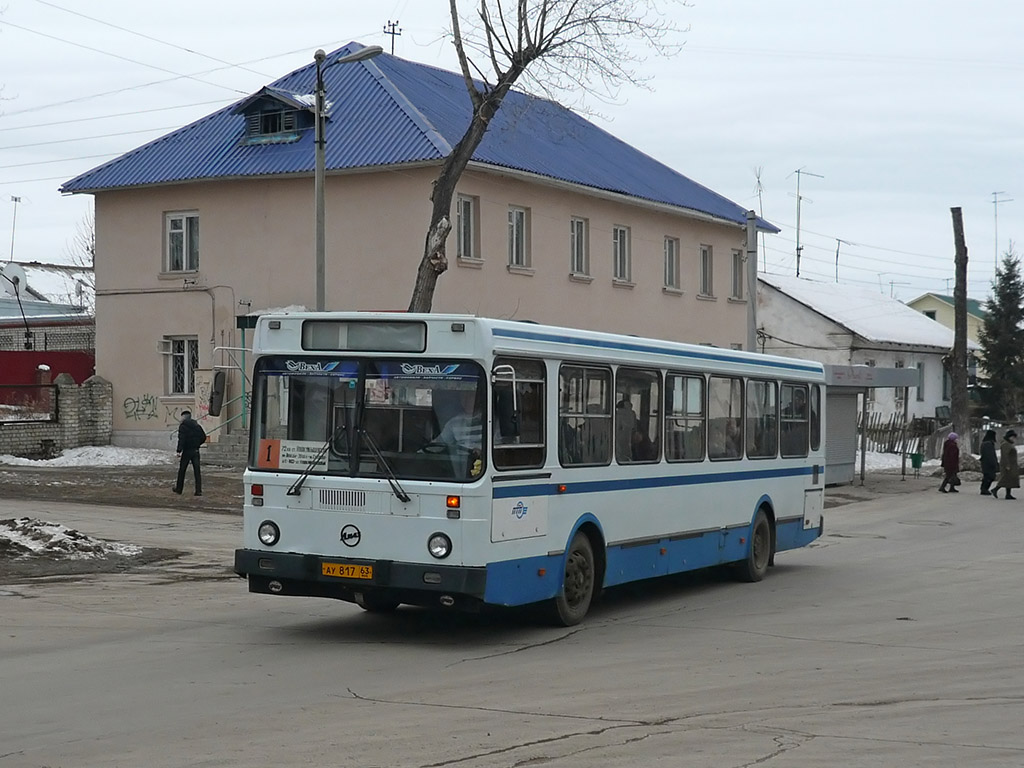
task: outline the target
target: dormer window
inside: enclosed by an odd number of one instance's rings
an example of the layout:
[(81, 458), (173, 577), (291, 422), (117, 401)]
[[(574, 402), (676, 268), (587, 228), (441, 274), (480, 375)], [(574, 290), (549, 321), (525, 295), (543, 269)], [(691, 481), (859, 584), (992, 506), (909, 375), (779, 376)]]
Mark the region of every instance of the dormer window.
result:
[(288, 93), (275, 89), (265, 88), (236, 106), (235, 114), (244, 115), (245, 127), (241, 143), (252, 145), (297, 142), (303, 130), (313, 127), (312, 97)]

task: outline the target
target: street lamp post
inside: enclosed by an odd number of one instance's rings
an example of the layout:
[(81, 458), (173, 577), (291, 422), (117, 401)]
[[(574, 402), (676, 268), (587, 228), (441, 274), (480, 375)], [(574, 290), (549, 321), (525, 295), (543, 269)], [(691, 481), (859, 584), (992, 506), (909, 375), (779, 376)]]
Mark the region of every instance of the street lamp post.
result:
[(313, 54), (316, 65), (315, 110), (315, 252), (316, 311), (325, 311), (325, 152), (326, 148), (325, 127), (325, 89), (322, 71), (334, 65), (365, 60), (376, 56), (382, 52), (381, 46), (368, 46), (337, 59), (325, 65), (326, 54), (321, 48)]

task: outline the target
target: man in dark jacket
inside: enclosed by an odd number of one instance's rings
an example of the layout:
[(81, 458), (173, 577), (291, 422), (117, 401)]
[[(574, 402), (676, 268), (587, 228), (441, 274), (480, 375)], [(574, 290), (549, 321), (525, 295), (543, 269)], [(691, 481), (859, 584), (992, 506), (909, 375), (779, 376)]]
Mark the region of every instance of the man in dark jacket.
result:
[(186, 410), (181, 413), (181, 420), (178, 430), (178, 438), (176, 452), (180, 459), (176, 483), (172, 490), (177, 494), (182, 494), (185, 475), (188, 465), (192, 464), (195, 482), (195, 496), (202, 496), (202, 489), (199, 450), (206, 440), (206, 434), (202, 427), (191, 418), (191, 412)]

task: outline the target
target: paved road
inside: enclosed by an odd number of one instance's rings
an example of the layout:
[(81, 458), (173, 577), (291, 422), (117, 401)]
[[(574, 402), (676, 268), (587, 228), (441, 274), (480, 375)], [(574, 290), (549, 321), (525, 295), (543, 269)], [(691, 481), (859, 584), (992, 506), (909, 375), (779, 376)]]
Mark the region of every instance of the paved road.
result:
[(240, 518), (177, 510), (135, 510), (33, 502), (4, 502), (5, 513), (43, 517), (99, 536), (193, 551), (180, 561), (117, 575), (0, 585), (0, 768), (114, 766), (460, 766), (809, 766), (1024, 766), (1024, 504), (929, 492), (850, 504), (826, 512), (827, 536), (814, 547), (782, 555), (766, 581), (749, 586), (706, 575), (611, 591), (582, 626), (566, 630), (528, 624), (519, 617), (469, 617), (403, 609), (391, 616), (372, 616), (341, 602), (250, 595), (227, 571), (239, 534)]

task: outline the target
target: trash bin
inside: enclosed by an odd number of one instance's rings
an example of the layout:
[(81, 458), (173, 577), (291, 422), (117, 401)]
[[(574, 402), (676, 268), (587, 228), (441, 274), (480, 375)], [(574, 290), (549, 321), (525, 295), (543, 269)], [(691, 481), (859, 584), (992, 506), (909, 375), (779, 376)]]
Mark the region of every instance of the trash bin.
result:
[(919, 453), (911, 453), (910, 456), (912, 468), (914, 472), (914, 477), (919, 477), (923, 462), (923, 454)]

